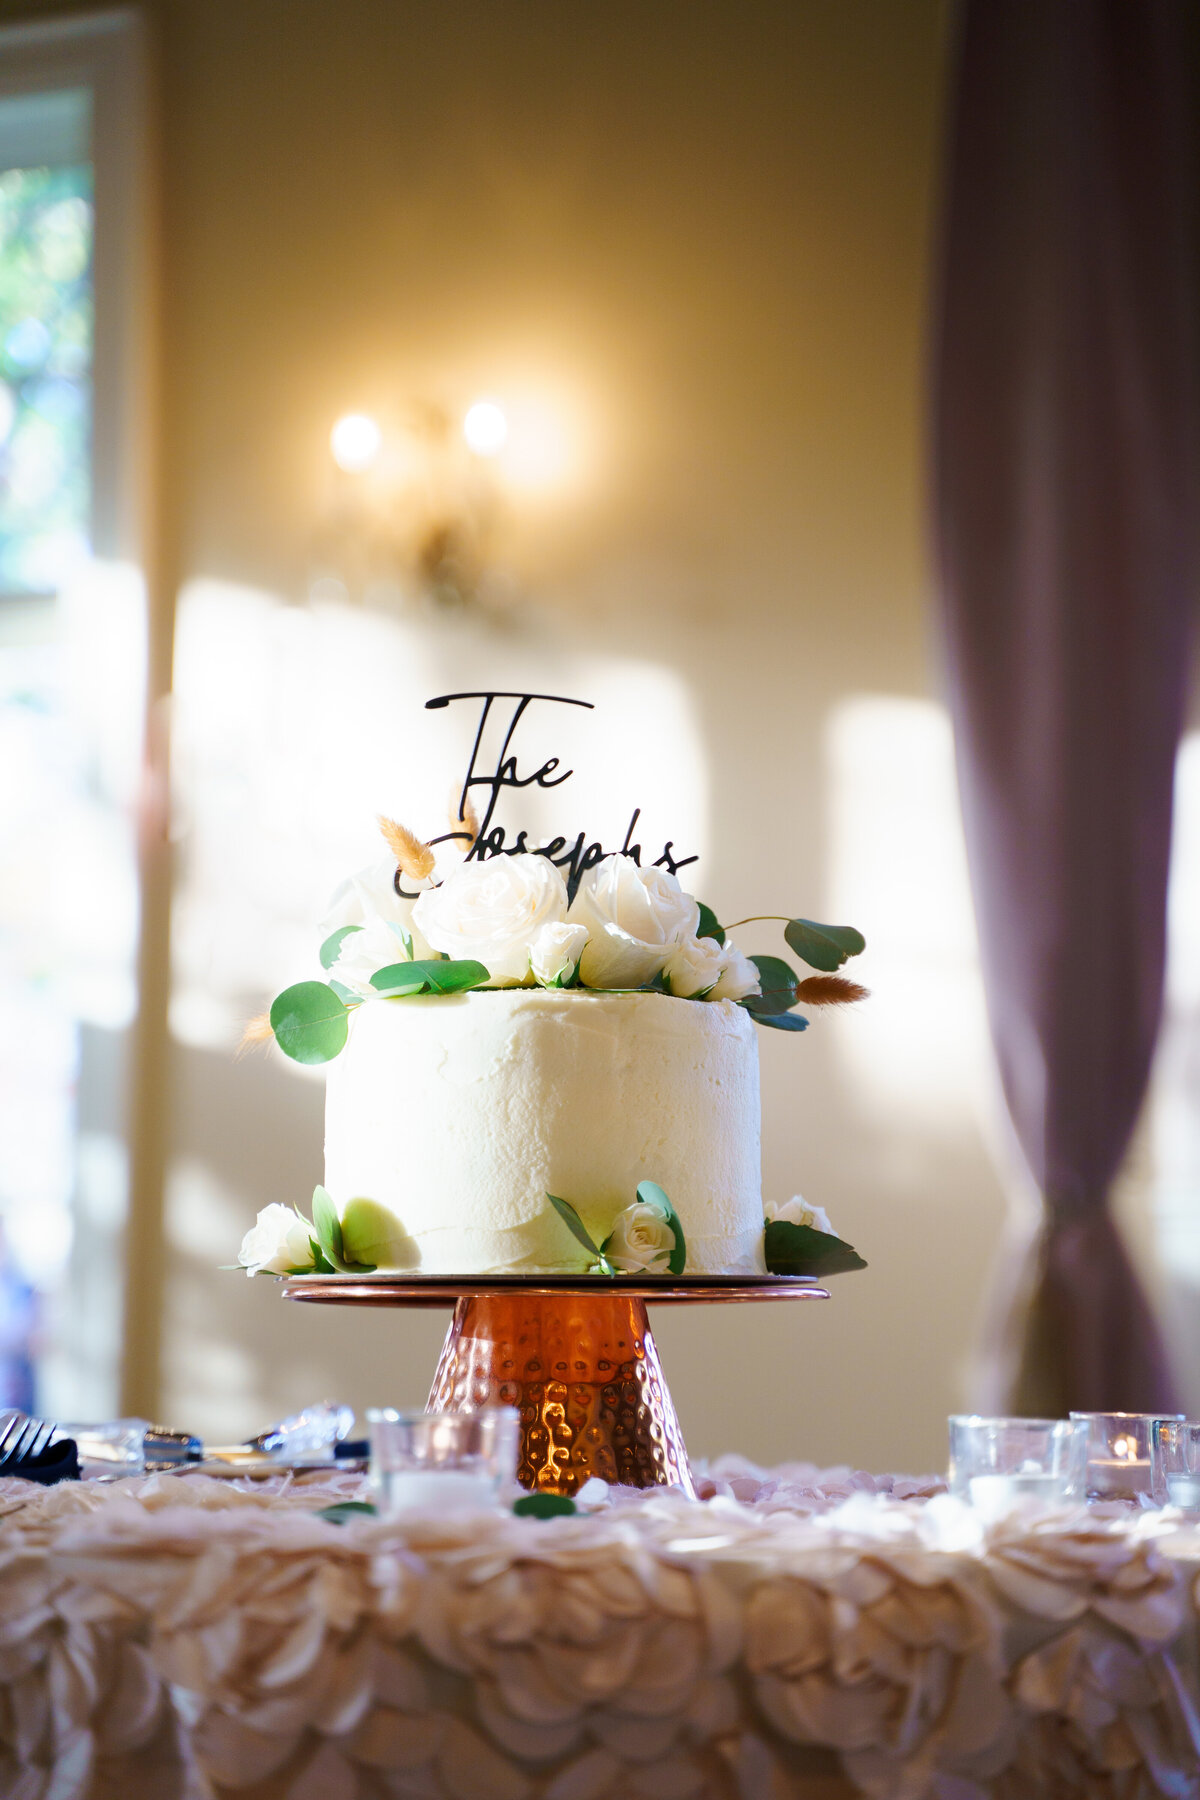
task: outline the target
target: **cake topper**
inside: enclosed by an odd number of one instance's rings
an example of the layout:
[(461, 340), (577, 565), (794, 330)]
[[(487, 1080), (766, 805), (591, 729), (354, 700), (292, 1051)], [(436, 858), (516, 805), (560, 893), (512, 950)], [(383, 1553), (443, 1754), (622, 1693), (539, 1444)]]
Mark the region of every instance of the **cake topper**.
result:
[[(613, 853), (582, 829), (574, 837), (554, 836), (545, 844), (530, 846), (527, 831), (521, 829), (510, 842), (504, 825), (492, 823), (504, 789), (557, 788), (568, 780), (574, 770), (560, 770), (560, 758), (552, 756), (530, 773), (521, 775), (512, 743), (522, 719), (532, 703), (541, 702), (594, 710), (591, 702), (564, 696), (531, 692), (474, 690), (438, 696), (426, 701), (427, 710), (441, 710), (458, 701), (482, 701), (471, 753), (458, 804), (458, 820), (470, 819), (472, 789), (487, 789), (486, 805), (476, 830), (454, 830), (428, 840), (432, 844), (455, 840), (468, 843), (467, 860), (481, 860), (500, 855), (539, 854), (564, 871), (569, 896), (573, 899), (585, 873)], [(479, 763), (484, 735), (496, 701), (515, 701), (493, 766)], [(632, 840), (642, 809), (634, 808), (623, 841), (615, 853), (626, 855), (641, 866), (643, 847)], [(699, 858), (674, 855), (674, 840), (668, 840), (652, 866), (665, 868), (672, 875)], [(396, 891), (402, 898), (415, 898), (415, 894), (401, 887), (398, 869)]]

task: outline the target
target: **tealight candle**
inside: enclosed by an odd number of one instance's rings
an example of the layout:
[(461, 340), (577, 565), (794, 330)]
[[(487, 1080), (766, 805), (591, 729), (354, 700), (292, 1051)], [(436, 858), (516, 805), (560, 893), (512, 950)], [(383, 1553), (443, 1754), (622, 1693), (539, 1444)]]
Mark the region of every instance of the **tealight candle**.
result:
[(420, 1512), (446, 1518), (493, 1509), (515, 1478), (519, 1429), (518, 1413), (512, 1408), (485, 1408), (473, 1413), (400, 1413), (390, 1409), (368, 1411), (371, 1446), (371, 1485), (379, 1512), (384, 1516)]
[(1151, 1461), (1151, 1491), (1157, 1503), (1172, 1505), (1189, 1512), (1200, 1512), (1200, 1423), (1159, 1418), (1152, 1425), (1150, 1437)]
[(1071, 1419), (1086, 1425), (1088, 1431), (1087, 1494), (1088, 1501), (1118, 1501), (1136, 1505), (1151, 1492), (1150, 1434), (1155, 1415), (1126, 1413), (1092, 1413), (1072, 1412)]
[(1085, 1428), (1067, 1421), (956, 1415), (949, 1419), (951, 1493), (968, 1502), (979, 1515), (990, 1522), (1038, 1506), (1063, 1504), (1081, 1498), (1086, 1442)]

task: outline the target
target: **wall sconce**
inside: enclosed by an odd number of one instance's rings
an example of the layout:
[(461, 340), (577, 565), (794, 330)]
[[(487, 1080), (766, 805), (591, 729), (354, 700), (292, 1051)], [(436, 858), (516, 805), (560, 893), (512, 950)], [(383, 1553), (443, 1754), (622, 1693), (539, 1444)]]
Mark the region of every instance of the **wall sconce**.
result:
[(366, 600), (396, 605), (426, 602), (442, 610), (501, 602), (508, 586), (499, 559), (501, 539), (536, 495), (560, 487), (573, 470), (573, 447), (564, 419), (544, 401), (486, 396), (473, 400), (460, 414), (436, 403), (416, 405), (393, 421), (353, 411), (338, 418), (330, 430), (327, 492), (314, 536), (311, 597)]

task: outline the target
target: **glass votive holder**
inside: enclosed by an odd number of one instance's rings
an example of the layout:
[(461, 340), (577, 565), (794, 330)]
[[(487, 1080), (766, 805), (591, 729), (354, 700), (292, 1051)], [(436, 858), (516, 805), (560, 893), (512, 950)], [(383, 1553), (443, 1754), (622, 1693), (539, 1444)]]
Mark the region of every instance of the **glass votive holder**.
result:
[(1092, 1413), (1072, 1411), (1070, 1418), (1087, 1426), (1088, 1437), (1086, 1493), (1089, 1502), (1122, 1501), (1136, 1506), (1151, 1496), (1151, 1469), (1150, 1452), (1151, 1430), (1156, 1418), (1182, 1422), (1184, 1415), (1157, 1415), (1120, 1412)]
[(1086, 1430), (1070, 1421), (955, 1415), (948, 1420), (950, 1445), (949, 1491), (970, 1504), (983, 1518), (996, 1519), (1031, 1506), (1083, 1499), (1087, 1438)]
[(501, 1406), (468, 1413), (374, 1410), (367, 1411), (370, 1442), (370, 1485), (378, 1512), (383, 1517), (418, 1511), (443, 1516), (492, 1510), (515, 1481), (519, 1441), (519, 1416), (515, 1409)]
[(1150, 1432), (1151, 1496), (1160, 1505), (1172, 1505), (1191, 1512), (1200, 1512), (1200, 1422), (1159, 1417), (1152, 1422)]

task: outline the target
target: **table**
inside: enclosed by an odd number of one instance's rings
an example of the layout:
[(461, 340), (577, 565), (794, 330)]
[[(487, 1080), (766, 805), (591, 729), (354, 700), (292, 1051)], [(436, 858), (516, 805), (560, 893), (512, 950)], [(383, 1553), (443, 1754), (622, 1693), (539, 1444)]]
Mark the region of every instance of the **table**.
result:
[(699, 1503), (670, 1492), (622, 1493), (594, 1513), (556, 1519), (327, 1523), (313, 1509), (361, 1493), (361, 1478), (327, 1472), (257, 1485), (169, 1475), (44, 1489), (0, 1480), (0, 1794), (7, 1800), (376, 1800), (850, 1800), (1064, 1799), (1191, 1800), (1200, 1793), (1199, 1532), (1168, 1514), (1068, 1510), (986, 1530), (936, 1483), (788, 1466), (771, 1473), (728, 1458), (698, 1478)]

